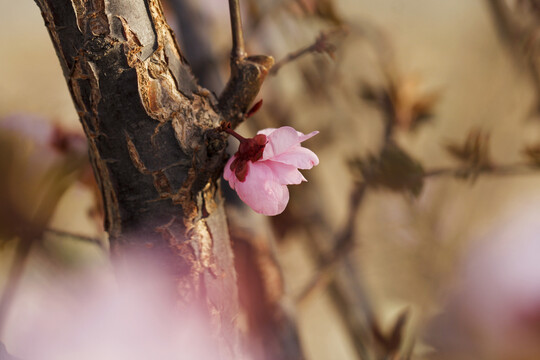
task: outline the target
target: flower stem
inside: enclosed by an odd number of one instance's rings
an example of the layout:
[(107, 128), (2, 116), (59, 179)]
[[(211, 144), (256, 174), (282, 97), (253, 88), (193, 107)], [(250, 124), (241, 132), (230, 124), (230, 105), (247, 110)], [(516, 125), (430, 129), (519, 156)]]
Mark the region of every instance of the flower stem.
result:
[(249, 139), (247, 139), (236, 132), (229, 127), (223, 127), (223, 131), (233, 136), (241, 142), (241, 143), (248, 140)]

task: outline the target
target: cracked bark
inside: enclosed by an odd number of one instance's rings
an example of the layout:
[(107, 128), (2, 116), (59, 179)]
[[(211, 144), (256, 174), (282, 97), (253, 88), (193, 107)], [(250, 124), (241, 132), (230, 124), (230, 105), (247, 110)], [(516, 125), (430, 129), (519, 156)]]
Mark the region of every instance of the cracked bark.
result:
[(217, 337), (221, 358), (238, 358), (236, 339), (237, 291), (233, 261), (219, 183), (225, 156), (226, 137), (217, 131), (223, 118), (218, 111), (218, 102), (208, 90), (199, 87), (177, 45), (173, 34), (166, 23), (159, 0), (34, 0), (40, 8), (89, 143), (89, 153), (105, 206), (105, 226), (110, 238), (112, 253), (118, 259), (131, 252), (158, 260), (170, 277), (171, 286), (176, 290), (176, 301), (183, 304), (203, 303)]

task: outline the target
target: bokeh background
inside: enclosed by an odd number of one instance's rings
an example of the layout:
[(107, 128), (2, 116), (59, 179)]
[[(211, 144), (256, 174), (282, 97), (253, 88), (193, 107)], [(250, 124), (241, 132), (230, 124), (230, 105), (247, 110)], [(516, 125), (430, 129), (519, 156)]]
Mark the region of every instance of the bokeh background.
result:
[[(321, 33), (327, 34), (325, 51), (308, 53), (267, 78), (260, 96), (265, 101), (261, 110), (237, 130), (243, 135), (254, 135), (257, 129), (289, 125), (305, 133), (317, 130), (321, 133), (304, 145), (318, 153), (320, 164), (305, 174), (309, 183), (291, 188), (291, 201), (285, 214), (266, 219), (230, 201), (231, 229), (260, 241), (280, 267), (278, 301), (295, 320), (307, 360), (345, 359), (540, 359), (540, 170), (526, 164), (534, 161), (534, 151), (524, 152), (540, 142), (538, 74), (535, 66), (540, 16), (536, 0), (497, 1), (361, 0), (254, 0), (242, 2), (248, 52), (273, 55), (277, 61), (313, 43)], [(45, 168), (19, 165), (39, 163), (61, 164), (65, 188), (41, 218), (47, 234), (39, 246), (32, 249), (3, 330), (3, 341), (13, 355), (24, 353), (23, 333), (54, 298), (78, 292), (60, 280), (82, 272), (108, 272), (107, 242), (100, 220), (99, 204), (83, 158), (82, 131), (53, 48), (36, 5), (30, 0), (0, 2), (0, 133), (4, 149), (27, 149), (23, 152), (4, 150), (1, 155), (3, 218), (0, 222), (5, 240), (11, 239), (14, 222), (7, 216), (16, 205), (10, 194), (27, 194), (28, 224), (36, 219), (34, 199), (49, 191), (40, 179), (51, 179)], [(225, 0), (168, 0), (165, 8), (189, 60), (205, 86), (218, 94), (227, 78), (230, 46), (228, 6)], [(376, 182), (366, 187), (356, 207), (349, 204), (366, 178), (357, 163), (379, 153), (385, 145), (384, 130), (392, 127), (392, 142), (425, 170), (462, 169), (424, 178), (419, 192), (407, 186), (388, 186)], [(17, 240), (9, 240), (0, 246), (0, 288), (6, 288)], [(501, 2), (511, 22), (505, 23), (493, 8)], [(75, 156), (77, 170), (64, 168)], [(471, 162), (465, 151), (482, 156)], [(318, 285), (302, 296), (313, 280)], [(345, 238), (345, 248), (334, 246)], [(463, 146), (468, 136), (470, 147)]]

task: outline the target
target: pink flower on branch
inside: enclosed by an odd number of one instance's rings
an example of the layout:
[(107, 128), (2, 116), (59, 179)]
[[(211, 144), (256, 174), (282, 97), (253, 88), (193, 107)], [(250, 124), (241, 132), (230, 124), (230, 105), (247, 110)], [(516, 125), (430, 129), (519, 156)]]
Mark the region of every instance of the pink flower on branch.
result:
[(244, 138), (230, 129), (223, 130), (239, 139), (240, 143), (237, 153), (229, 159), (224, 171), (224, 177), (238, 194), (241, 199), (255, 211), (262, 214), (272, 216), (283, 212), (289, 200), (289, 194), (287, 185), (299, 184), (303, 181), (307, 181), (297, 169), (310, 169), (319, 163), (318, 157), (310, 150), (301, 146), (300, 143), (316, 135), (318, 130), (306, 135), (290, 127), (286, 126), (276, 129), (266, 129), (259, 131), (255, 137), (248, 139)]

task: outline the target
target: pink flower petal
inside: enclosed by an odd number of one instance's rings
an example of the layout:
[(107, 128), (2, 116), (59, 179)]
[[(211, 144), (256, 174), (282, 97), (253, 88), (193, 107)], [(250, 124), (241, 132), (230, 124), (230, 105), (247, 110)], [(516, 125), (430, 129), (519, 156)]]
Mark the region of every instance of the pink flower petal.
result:
[[(296, 131), (297, 134), (299, 138), (299, 142), (303, 142), (316, 135), (320, 132), (318, 131), (314, 131), (308, 134), (303, 134), (302, 132)], [(278, 130), (278, 128), (266, 128), (268, 129), (264, 129), (257, 132), (257, 134), (263, 134), (267, 136), (268, 136), (276, 130)]]
[(279, 162), (275, 162), (271, 160), (261, 162), (257, 162), (252, 165), (257, 166), (260, 164), (268, 166), (271, 170), (274, 177), (273, 180), (283, 185), (295, 184), (299, 184), (303, 181), (307, 181), (304, 177), (298, 170), (295, 166)]
[(300, 132), (297, 132), (299, 137), (300, 142), (306, 141), (307, 140), (311, 138), (319, 133), (319, 131), (314, 131), (308, 134), (304, 134)]
[(268, 136), (273, 132), (278, 129), (276, 128), (267, 128), (262, 130), (261, 130), (256, 133), (259, 134), (263, 134), (267, 136)]
[(291, 165), (301, 169), (310, 169), (314, 166), (319, 165), (319, 160), (316, 154), (310, 150), (304, 147), (298, 146), (299, 147), (294, 147), (286, 152), (273, 157), (270, 161), (278, 162)]
[(235, 185), (235, 189), (241, 199), (255, 211), (262, 214), (270, 216), (277, 215), (284, 211), (289, 199), (289, 193), (287, 187), (277, 182), (271, 167), (261, 162), (249, 163), (250, 167), (246, 181), (242, 182), (237, 181)]
[(266, 129), (258, 132), (267, 136), (268, 142), (264, 150), (262, 160), (267, 160), (286, 152), (292, 148), (300, 147), (301, 142), (315, 136), (318, 132), (316, 131), (306, 135), (297, 131), (291, 127), (286, 126), (276, 129)]
[(235, 155), (230, 158), (225, 166), (223, 176), (225, 180), (229, 181), (230, 185), (232, 189), (235, 189), (235, 181), (231, 181), (233, 180), (236, 180), (236, 176), (234, 172), (232, 171), (231, 171), (230, 167), (232, 163), (236, 157), (236, 155)]
[(286, 151), (290, 148), (294, 146), (299, 146), (300, 142), (298, 134), (296, 130), (291, 127), (282, 127), (273, 131), (267, 136), (268, 142), (265, 147), (262, 160), (266, 160), (269, 159)]

